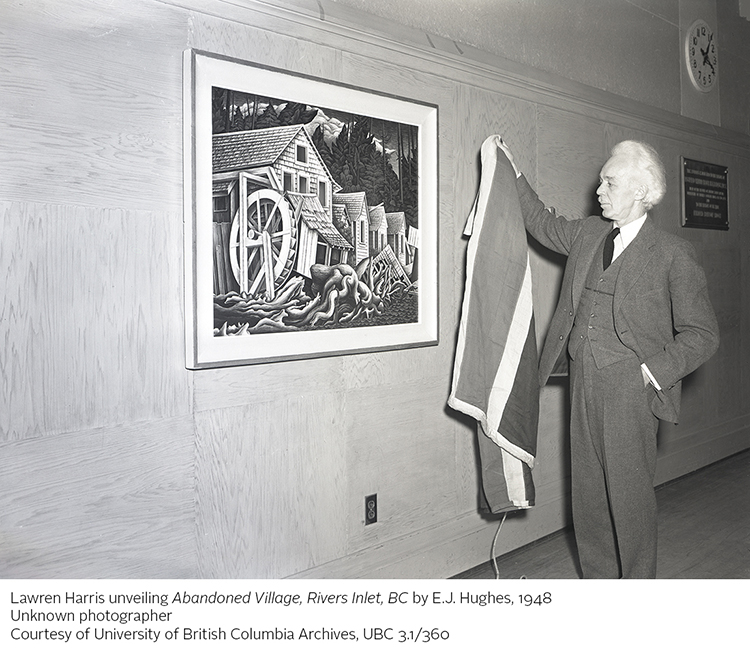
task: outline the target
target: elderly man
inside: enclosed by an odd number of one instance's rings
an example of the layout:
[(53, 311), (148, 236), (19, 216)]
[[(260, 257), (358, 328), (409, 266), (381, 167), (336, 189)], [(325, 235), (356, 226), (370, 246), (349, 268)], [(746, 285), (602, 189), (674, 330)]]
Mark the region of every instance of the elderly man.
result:
[(656, 569), (656, 504), (653, 484), (656, 460), (656, 437), (659, 418), (677, 423), (680, 401), (681, 379), (706, 361), (718, 348), (718, 326), (707, 292), (706, 279), (690, 242), (656, 228), (647, 212), (665, 196), (665, 170), (654, 148), (632, 140), (617, 144), (601, 170), (597, 194), (603, 216), (570, 221), (546, 208), (520, 173), (507, 146), (498, 137), (498, 144), (513, 166), (526, 229), (543, 245), (568, 257), (559, 300), (540, 358), (540, 383), (544, 385), (561, 357), (570, 359), (572, 503), (574, 527), (581, 567), (585, 578), (655, 578)]

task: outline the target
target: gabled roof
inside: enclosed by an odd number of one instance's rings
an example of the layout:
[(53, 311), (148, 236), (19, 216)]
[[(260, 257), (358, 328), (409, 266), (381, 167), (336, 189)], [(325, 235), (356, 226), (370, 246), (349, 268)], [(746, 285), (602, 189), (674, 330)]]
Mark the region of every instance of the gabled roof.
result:
[(306, 225), (317, 232), (330, 246), (343, 250), (352, 250), (353, 246), (346, 240), (336, 228), (315, 195), (307, 195), (288, 192), (288, 196), (296, 215), (299, 215)]
[(212, 184), (212, 191), (213, 195), (225, 195), (229, 193), (231, 188), (236, 182), (236, 180), (214, 180)]
[(299, 125), (285, 126), (245, 131), (220, 133), (213, 135), (212, 163), (213, 173), (251, 168), (273, 164), (281, 155), (287, 147), (305, 126)]
[(388, 226), (388, 234), (395, 234), (405, 232), (406, 225), (405, 214), (404, 212), (395, 212), (393, 213), (386, 213), (386, 218)]
[(370, 229), (372, 231), (378, 231), (382, 229), (386, 229), (386, 215), (383, 203), (378, 205), (369, 207)]
[(350, 219), (355, 220), (359, 218), (362, 214), (368, 215), (368, 210), (366, 194), (363, 190), (362, 192), (340, 193), (335, 193), (333, 199), (333, 205), (341, 204), (346, 206)]

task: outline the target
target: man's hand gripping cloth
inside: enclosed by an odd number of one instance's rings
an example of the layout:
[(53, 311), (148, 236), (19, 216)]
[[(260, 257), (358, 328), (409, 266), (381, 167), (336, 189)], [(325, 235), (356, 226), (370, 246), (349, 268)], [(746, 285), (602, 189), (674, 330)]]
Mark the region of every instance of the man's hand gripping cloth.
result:
[(539, 407), (538, 361), (532, 302), (532, 286), (526, 234), (516, 187), (516, 177), (513, 167), (498, 145), (499, 136), (490, 136), (480, 149), (482, 166), (480, 188), (464, 233), (470, 236), (467, 253), (467, 273), (449, 406), (476, 419), (480, 427), (479, 438), (483, 490), (491, 511), (496, 513), (534, 506), (534, 488), (531, 472), (535, 460)]

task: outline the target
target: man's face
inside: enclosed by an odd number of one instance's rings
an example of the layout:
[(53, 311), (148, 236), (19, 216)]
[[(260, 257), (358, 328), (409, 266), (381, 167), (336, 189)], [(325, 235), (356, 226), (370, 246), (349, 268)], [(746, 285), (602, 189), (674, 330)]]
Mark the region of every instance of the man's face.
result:
[(642, 201), (644, 192), (644, 188), (639, 179), (638, 171), (634, 167), (632, 162), (628, 157), (620, 155), (610, 158), (604, 165), (600, 174), (600, 184), (597, 190), (597, 195), (604, 217), (613, 221), (620, 227), (641, 217), (644, 212)]

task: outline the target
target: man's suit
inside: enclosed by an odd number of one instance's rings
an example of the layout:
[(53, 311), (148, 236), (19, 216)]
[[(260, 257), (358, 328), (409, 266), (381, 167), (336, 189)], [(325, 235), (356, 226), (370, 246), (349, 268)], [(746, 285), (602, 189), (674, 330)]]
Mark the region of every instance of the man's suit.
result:
[[(571, 458), (573, 470), (573, 505), (576, 536), (585, 577), (654, 577), (656, 554), (656, 511), (653, 489), (658, 418), (677, 423), (680, 407), (681, 379), (706, 361), (718, 347), (718, 325), (708, 297), (705, 277), (690, 242), (660, 230), (647, 219), (635, 238), (619, 257), (615, 273), (609, 272), (609, 336), (623, 353), (617, 362), (606, 366), (597, 365), (596, 340), (583, 339), (587, 328), (595, 329), (596, 325), (581, 326), (581, 297), (594, 292), (608, 296), (600, 259), (605, 236), (611, 229), (611, 222), (595, 216), (580, 220), (568, 220), (545, 208), (522, 175), (516, 181), (526, 229), (544, 246), (568, 256), (559, 300), (541, 353), (539, 375), (543, 386), (566, 352), (575, 320), (584, 348), (570, 343), (573, 360), (571, 364)], [(644, 385), (640, 364), (645, 364), (661, 389)], [(596, 541), (606, 523), (609, 534)]]

